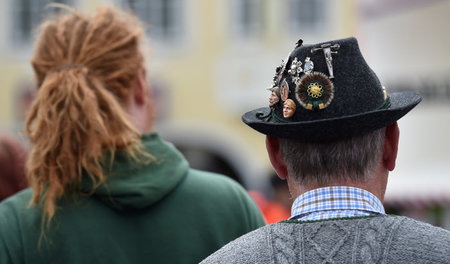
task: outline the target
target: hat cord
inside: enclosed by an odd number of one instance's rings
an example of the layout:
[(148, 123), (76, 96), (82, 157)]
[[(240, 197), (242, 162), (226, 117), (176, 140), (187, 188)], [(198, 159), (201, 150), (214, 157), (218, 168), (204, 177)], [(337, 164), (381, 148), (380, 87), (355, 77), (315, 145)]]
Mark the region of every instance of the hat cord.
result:
[(391, 97), (387, 96), (383, 103), (384, 104), (382, 104), (377, 108), (375, 109), (378, 110), (389, 109), (391, 106), (390, 98)]
[[(257, 119), (263, 120), (267, 122), (271, 120), (271, 118), (275, 118), (273, 119), (278, 123), (288, 123), (288, 121), (279, 117), (271, 108), (271, 111), (265, 115), (263, 112), (257, 112), (255, 115)], [(374, 110), (378, 110), (389, 109), (391, 106), (390, 97), (388, 96), (387, 96), (383, 103), (378, 107)]]

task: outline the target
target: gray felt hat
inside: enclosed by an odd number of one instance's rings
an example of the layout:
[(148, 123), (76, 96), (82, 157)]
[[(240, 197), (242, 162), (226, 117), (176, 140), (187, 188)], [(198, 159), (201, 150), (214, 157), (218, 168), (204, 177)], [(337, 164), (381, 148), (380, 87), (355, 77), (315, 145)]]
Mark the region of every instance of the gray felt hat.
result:
[(363, 134), (390, 125), (402, 117), (421, 101), (421, 96), (413, 92), (402, 92), (387, 94), (376, 75), (367, 64), (360, 51), (356, 38), (347, 38), (310, 45), (303, 45), (302, 40), (297, 43), (295, 48), (276, 70), (270, 90), (270, 106), (256, 109), (245, 113), (242, 117), (243, 122), (263, 134), (276, 137), (297, 139), (303, 141), (317, 142), (334, 140)]

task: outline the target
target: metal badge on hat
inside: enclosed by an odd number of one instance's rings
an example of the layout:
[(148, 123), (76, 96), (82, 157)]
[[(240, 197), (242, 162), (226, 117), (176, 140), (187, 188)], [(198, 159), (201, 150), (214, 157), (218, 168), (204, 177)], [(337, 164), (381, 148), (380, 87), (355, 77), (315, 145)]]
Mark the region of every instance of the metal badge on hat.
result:
[(289, 95), (289, 86), (286, 80), (287, 79), (283, 79), (281, 86), (281, 98), (284, 102), (285, 101), (288, 99)]
[(310, 59), (310, 57), (306, 57), (305, 62), (305, 67), (304, 65), (305, 71), (304, 69), (305, 74), (308, 74), (312, 72), (314, 68), (314, 64)]
[(340, 45), (338, 44), (331, 45), (330, 43), (326, 43), (328, 44), (324, 44), (319, 48), (315, 48), (311, 50), (311, 53), (314, 54), (318, 51), (321, 50), (323, 51), (328, 69), (329, 73), (329, 77), (330, 79), (334, 78), (333, 72), (332, 59), (332, 54), (337, 54), (337, 51), (334, 51), (340, 48)]
[(323, 45), (319, 48), (315, 48), (310, 51), (313, 55), (319, 50), (323, 50), (329, 74), (327, 77), (324, 73), (314, 71), (314, 64), (310, 57), (306, 57), (304, 63), (304, 74), (301, 78), (297, 75), (292, 77), (296, 85), (295, 96), (299, 103), (307, 110), (321, 110), (327, 107), (331, 102), (334, 97), (334, 86), (331, 80), (335, 76), (333, 75), (332, 54), (338, 53), (334, 50), (339, 49), (339, 44), (332, 45), (328, 43)]
[[(275, 87), (277, 83), (279, 83), (281, 79), (282, 75), (286, 69), (287, 63), (293, 51), (291, 51), (288, 55), (282, 62), (280, 66), (276, 68), (276, 74), (272, 82), (272, 87)], [(297, 48), (301, 46), (304, 40), (300, 39), (296, 42), (295, 47), (296, 48)], [(298, 66), (299, 70), (299, 74), (302, 70), (300, 66), (303, 63), (299, 62)], [(291, 70), (292, 68), (293, 67), (291, 63)]]
[(288, 69), (288, 73), (292, 76), (294, 84), (298, 82), (300, 78), (299, 76), (300, 74), (303, 70), (301, 67), (302, 63), (301, 60), (300, 62), (296, 56), (293, 61), (289, 70)]

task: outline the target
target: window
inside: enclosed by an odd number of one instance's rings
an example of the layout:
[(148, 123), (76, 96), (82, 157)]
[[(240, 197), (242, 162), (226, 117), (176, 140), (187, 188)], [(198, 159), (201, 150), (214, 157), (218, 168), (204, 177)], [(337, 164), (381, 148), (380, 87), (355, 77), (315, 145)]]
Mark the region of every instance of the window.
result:
[(288, 10), (289, 18), (289, 26), (292, 31), (297, 31), (310, 32), (322, 29), (325, 25), (327, 16), (327, 8), (325, 0), (289, 0)]
[(232, 15), (231, 19), (232, 23), (232, 30), (235, 36), (246, 38), (257, 37), (261, 34), (263, 29), (264, 13), (264, 1), (260, 0), (233, 0), (231, 9)]
[(15, 0), (11, 5), (12, 10), (11, 23), (12, 27), (10, 31), (10, 36), (12, 41), (14, 45), (25, 46), (29, 46), (32, 40), (34, 31), (44, 18), (50, 14), (58, 12), (58, 9), (54, 8), (48, 8), (48, 4), (53, 3), (59, 3), (69, 5), (73, 2), (70, 0)]
[(151, 38), (162, 41), (171, 41), (179, 39), (183, 32), (182, 28), (183, 20), (183, 12), (182, 0), (122, 0), (122, 7), (130, 10), (143, 21)]

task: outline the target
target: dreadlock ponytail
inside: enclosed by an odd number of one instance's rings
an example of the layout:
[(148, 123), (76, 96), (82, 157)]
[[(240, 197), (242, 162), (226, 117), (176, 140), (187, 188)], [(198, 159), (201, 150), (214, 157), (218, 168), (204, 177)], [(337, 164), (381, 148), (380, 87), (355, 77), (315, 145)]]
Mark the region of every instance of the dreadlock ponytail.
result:
[(130, 122), (124, 107), (130, 94), (130, 87), (136, 79), (136, 74), (143, 66), (143, 60), (139, 47), (140, 28), (135, 21), (126, 18), (111, 8), (100, 9), (92, 18), (73, 13), (43, 24), (32, 63), (37, 78), (38, 92), (27, 119), (25, 131), (30, 140), (31, 148), (27, 163), (27, 177), (33, 190), (32, 205), (39, 204), (43, 207), (43, 222), (49, 224), (55, 213), (57, 200), (80, 191), (83, 172), (90, 177), (95, 187), (106, 180), (102, 168), (104, 152), (108, 151), (113, 154), (118, 149), (122, 150), (134, 157), (139, 150), (140, 135)]

